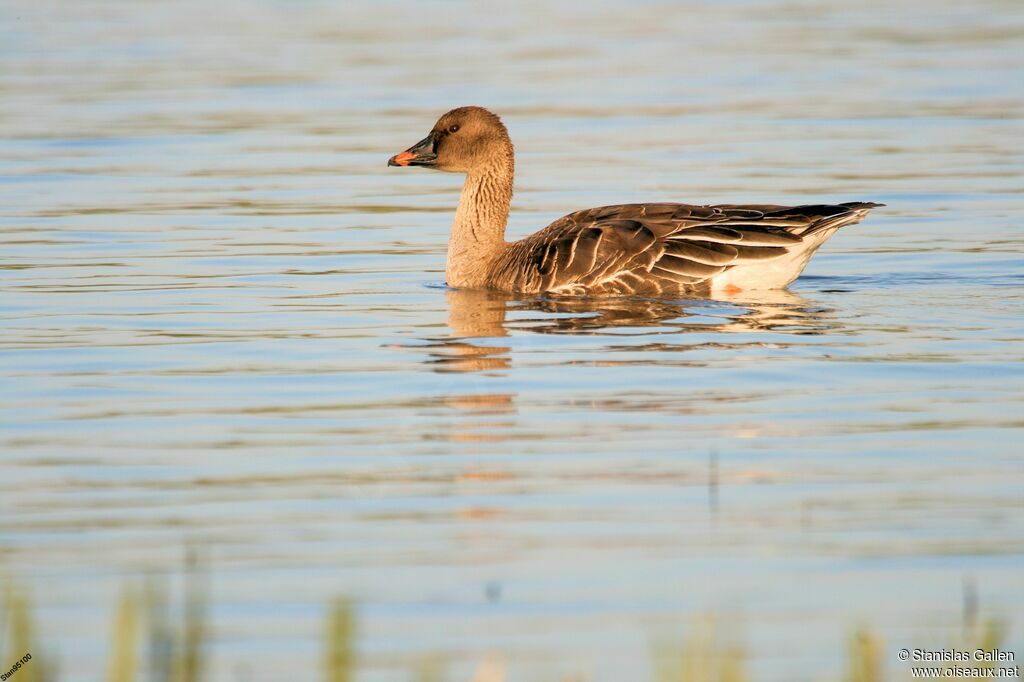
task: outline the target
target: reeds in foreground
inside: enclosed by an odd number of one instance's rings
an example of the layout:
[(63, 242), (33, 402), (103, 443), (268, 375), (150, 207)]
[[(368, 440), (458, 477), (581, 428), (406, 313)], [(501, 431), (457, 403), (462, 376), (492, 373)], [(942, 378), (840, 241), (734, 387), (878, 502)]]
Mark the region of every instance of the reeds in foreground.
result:
[(848, 640), (848, 667), (845, 682), (880, 682), (885, 679), (883, 675), (884, 663), (883, 657), (884, 647), (879, 637), (866, 627), (858, 628)]
[(328, 613), (325, 637), (325, 682), (352, 682), (355, 674), (356, 662), (354, 641), (355, 637), (355, 618), (351, 601), (339, 597), (331, 606)]
[(696, 619), (691, 626), (689, 636), (684, 639), (682, 646), (669, 646), (656, 653), (659, 682), (748, 682), (749, 678), (746, 672), (746, 653), (733, 634), (724, 634), (717, 618), (712, 614)]
[(108, 682), (133, 682), (138, 679), (138, 667), (140, 632), (140, 609), (136, 593), (130, 589), (125, 589), (122, 594), (115, 618), (110, 656), (108, 662)]
[(17, 588), (13, 581), (7, 580), (3, 598), (3, 604), (5, 617), (0, 620), (0, 664), (3, 668), (2, 673), (7, 673), (10, 669), (11, 661), (17, 661), (27, 654), (31, 655), (35, 652), (33, 658), (23, 664), (16, 673), (19, 682), (49, 682), (54, 679), (50, 668), (45, 662), (44, 657), (39, 655), (40, 650), (28, 595)]
[[(208, 664), (205, 651), (210, 639), (206, 621), (209, 606), (204, 577), (191, 559), (179, 621), (175, 623), (167, 604), (167, 591), (152, 581), (141, 591), (128, 586), (123, 590), (113, 614), (107, 674), (107, 682), (203, 682)], [(660, 646), (653, 651), (657, 682), (750, 682), (748, 654), (740, 644), (731, 626), (728, 630), (716, 616), (706, 616), (694, 622), (681, 645)], [(6, 580), (0, 634), (0, 660), (7, 662), (31, 652), (33, 658), (17, 670), (13, 682), (55, 682), (61, 678), (49, 664), (34, 626), (29, 597)], [(327, 607), (323, 646), (323, 680), (327, 682), (355, 682), (359, 668), (356, 607), (351, 600), (339, 597)], [(847, 682), (902, 682), (910, 679), (910, 663), (887, 662), (884, 642), (874, 630), (865, 626), (854, 630), (848, 641), (844, 675), (814, 678)], [(944, 648), (965, 651), (1000, 649), (1006, 637), (1006, 625), (996, 619), (980, 622), (973, 618), (965, 622), (961, 632), (941, 644)], [(410, 676), (418, 682), (441, 682), (448, 679), (443, 658), (432, 657), (411, 665)], [(499, 659), (485, 659), (469, 682), (506, 682), (506, 666)], [(998, 663), (982, 661), (937, 663), (944, 670), (954, 668), (996, 668)], [(575, 682), (585, 682), (585, 678), (573, 678)]]

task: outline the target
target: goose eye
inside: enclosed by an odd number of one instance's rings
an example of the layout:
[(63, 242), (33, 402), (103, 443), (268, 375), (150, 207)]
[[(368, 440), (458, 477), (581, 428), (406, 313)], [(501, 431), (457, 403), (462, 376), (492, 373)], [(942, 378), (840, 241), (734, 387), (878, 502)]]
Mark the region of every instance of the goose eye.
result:
[(455, 133), (459, 130), (460, 126), (456, 124), (455, 124), (448, 127), (448, 132), (451, 133)]

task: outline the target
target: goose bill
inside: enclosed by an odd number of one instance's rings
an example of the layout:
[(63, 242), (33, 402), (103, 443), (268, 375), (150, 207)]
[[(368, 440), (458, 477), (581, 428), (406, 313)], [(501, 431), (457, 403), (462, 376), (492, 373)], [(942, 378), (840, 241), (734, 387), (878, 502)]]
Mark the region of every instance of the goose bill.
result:
[(388, 166), (431, 166), (435, 164), (437, 157), (435, 151), (435, 141), (433, 133), (405, 151), (398, 154), (390, 158), (388, 162)]

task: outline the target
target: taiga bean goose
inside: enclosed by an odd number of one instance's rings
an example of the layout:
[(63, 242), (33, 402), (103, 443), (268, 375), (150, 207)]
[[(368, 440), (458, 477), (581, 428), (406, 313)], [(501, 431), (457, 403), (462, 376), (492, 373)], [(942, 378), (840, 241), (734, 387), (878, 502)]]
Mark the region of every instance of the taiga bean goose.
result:
[(686, 293), (709, 294), (784, 287), (797, 278), (817, 248), (839, 228), (862, 220), (871, 208), (882, 205), (868, 202), (788, 207), (772, 205), (692, 205), (672, 203), (625, 204), (586, 209), (566, 215), (533, 235), (511, 243), (503, 239), (513, 190), (514, 150), (505, 126), (495, 114), (481, 107), (460, 107), (442, 115), (426, 138), (388, 161), (391, 166), (419, 166), (466, 174), (448, 246), (446, 277), (449, 286), (460, 288), (485, 288), (524, 293), (549, 292), (571, 294)]

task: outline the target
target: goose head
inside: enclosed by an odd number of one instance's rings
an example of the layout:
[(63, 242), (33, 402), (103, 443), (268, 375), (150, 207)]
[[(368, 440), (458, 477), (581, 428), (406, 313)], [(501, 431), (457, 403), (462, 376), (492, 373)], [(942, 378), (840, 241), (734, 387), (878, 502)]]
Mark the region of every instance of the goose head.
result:
[(488, 166), (499, 160), (510, 158), (512, 148), (506, 128), (497, 115), (481, 107), (469, 106), (454, 109), (441, 116), (433, 127), (428, 136), (405, 151), (390, 157), (388, 166), (422, 166), (444, 171), (467, 173), (475, 169)]

